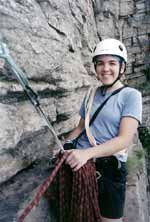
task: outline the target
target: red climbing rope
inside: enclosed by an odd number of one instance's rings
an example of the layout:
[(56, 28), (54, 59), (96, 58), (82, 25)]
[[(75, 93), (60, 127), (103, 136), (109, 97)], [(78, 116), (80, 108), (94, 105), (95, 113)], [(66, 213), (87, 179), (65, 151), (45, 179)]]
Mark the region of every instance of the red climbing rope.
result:
[(98, 190), (96, 176), (95, 164), (91, 161), (87, 162), (84, 166), (77, 171), (73, 173), (71, 169), (68, 164), (64, 164), (65, 159), (67, 158), (68, 154), (66, 151), (65, 154), (57, 161), (56, 166), (49, 177), (45, 180), (38, 190), (35, 197), (29, 205), (25, 209), (19, 218), (17, 222), (23, 222), (25, 218), (30, 212), (34, 206), (37, 206), (42, 196), (51, 184), (58, 172), (59, 192), (59, 222), (96, 222), (100, 222), (100, 211), (98, 201)]
[(67, 151), (61, 158), (62, 159), (58, 159), (60, 160), (56, 162), (56, 166), (54, 170), (53, 170), (51, 174), (43, 183), (39, 188), (34, 198), (31, 203), (30, 202), (24, 210), (20, 217), (18, 218), (17, 222), (23, 222), (27, 215), (29, 214), (33, 207), (36, 207), (40, 200), (42, 196), (48, 188), (52, 182), (54, 178), (58, 172), (63, 163), (67, 157), (68, 155)]
[(93, 222), (100, 222), (100, 213), (98, 201), (98, 192), (96, 176), (95, 164), (91, 161), (89, 161), (79, 170), (75, 172), (72, 172), (72, 171), (68, 165), (64, 165), (59, 173), (59, 178), (60, 182), (59, 183), (60, 204), (59, 211), (60, 209), (59, 216), (60, 214), (59, 222)]

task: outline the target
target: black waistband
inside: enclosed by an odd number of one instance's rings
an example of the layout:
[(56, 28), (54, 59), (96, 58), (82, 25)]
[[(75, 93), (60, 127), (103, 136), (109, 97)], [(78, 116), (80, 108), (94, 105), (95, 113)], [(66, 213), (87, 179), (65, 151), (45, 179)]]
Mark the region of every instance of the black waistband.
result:
[(106, 157), (98, 158), (96, 160), (96, 170), (100, 172), (101, 175), (109, 178), (113, 180), (124, 181), (125, 181), (126, 175), (127, 174), (126, 169), (126, 163), (119, 160), (114, 156), (108, 156), (110, 157)]

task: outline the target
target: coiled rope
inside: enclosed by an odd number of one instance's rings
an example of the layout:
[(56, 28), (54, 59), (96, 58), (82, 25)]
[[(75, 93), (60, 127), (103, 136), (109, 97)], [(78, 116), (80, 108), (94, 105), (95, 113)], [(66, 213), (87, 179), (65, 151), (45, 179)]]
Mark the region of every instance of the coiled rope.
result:
[(17, 222), (23, 222), (28, 214), (29, 214), (33, 207), (37, 206), (37, 205), (45, 192), (51, 184), (57, 174), (59, 181), (59, 222), (96, 222), (100, 222), (100, 211), (98, 201), (98, 189), (96, 177), (95, 163), (93, 161), (89, 161), (82, 167), (76, 172), (72, 172), (70, 166), (65, 164), (64, 162), (68, 155), (66, 151), (61, 158), (57, 161), (56, 166), (49, 177), (47, 178), (39, 188), (33, 200), (28, 205), (18, 219)]

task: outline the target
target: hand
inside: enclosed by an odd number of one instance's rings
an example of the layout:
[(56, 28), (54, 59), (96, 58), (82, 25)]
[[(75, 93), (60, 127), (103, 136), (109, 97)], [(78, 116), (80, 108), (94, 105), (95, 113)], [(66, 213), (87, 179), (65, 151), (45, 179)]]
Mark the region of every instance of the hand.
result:
[(66, 163), (69, 164), (73, 171), (77, 171), (78, 170), (89, 160), (88, 149), (80, 150), (82, 149), (74, 149), (72, 150), (67, 150), (66, 152), (70, 153), (69, 154), (66, 160)]
[(52, 150), (52, 155), (53, 157), (57, 157), (59, 155), (60, 151), (60, 149), (56, 149)]

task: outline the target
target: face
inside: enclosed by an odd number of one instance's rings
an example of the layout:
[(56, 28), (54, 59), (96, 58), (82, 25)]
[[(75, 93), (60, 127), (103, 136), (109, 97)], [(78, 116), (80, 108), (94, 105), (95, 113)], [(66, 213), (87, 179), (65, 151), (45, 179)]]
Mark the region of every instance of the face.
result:
[[(101, 84), (107, 85), (112, 84), (117, 78), (119, 74), (120, 66), (119, 59), (117, 57), (108, 55), (101, 55), (103, 56), (99, 56), (96, 66), (96, 75), (97, 79), (101, 81), (103, 83)], [(124, 67), (122, 65), (121, 72), (121, 74), (124, 70)]]

